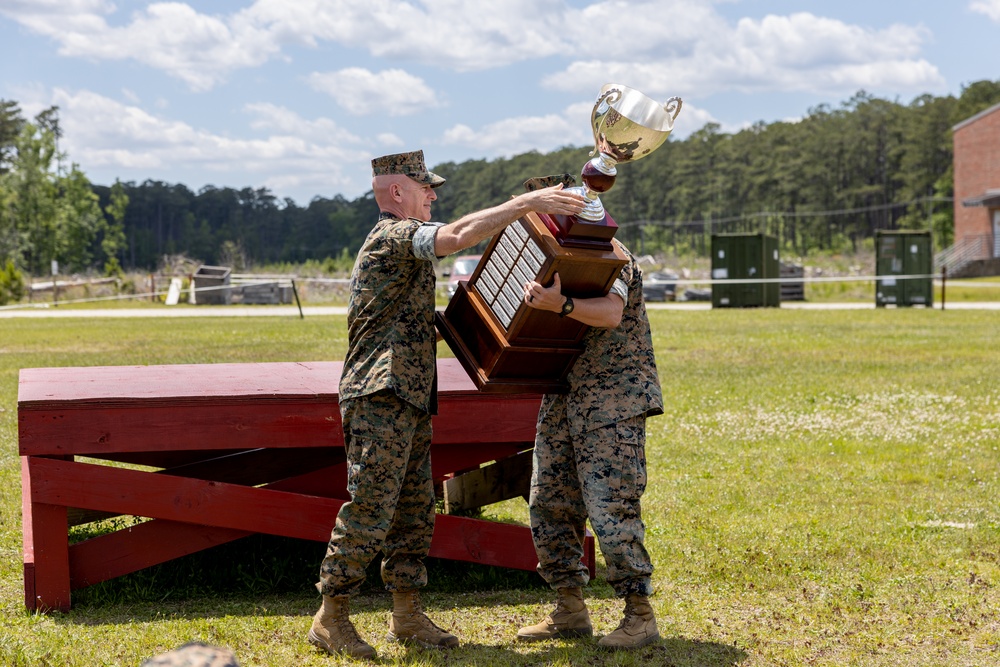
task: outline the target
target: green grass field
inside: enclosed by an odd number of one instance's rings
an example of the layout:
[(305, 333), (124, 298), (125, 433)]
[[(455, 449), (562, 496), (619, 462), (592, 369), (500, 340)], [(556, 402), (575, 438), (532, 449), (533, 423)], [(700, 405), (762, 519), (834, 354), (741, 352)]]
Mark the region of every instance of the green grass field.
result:
[[(654, 604), (663, 641), (632, 654), (603, 654), (591, 640), (522, 645), (512, 640), (517, 629), (547, 614), (553, 597), (534, 574), (432, 560), (425, 602), (436, 622), (460, 635), (464, 646), (446, 653), (406, 649), (384, 641), (390, 599), (374, 578), (352, 605), (359, 630), (378, 649), (383, 665), (670, 665), (687, 667), (990, 665), (1000, 664), (1000, 451), (1000, 311), (903, 309), (841, 311), (757, 310), (651, 311), (658, 365), (669, 413), (648, 422), (649, 484), (644, 498), (647, 544), (656, 564)], [(347, 344), (344, 317), (264, 318), (0, 319), (0, 665), (139, 665), (143, 659), (193, 639), (233, 648), (243, 666), (349, 665), (346, 659), (319, 654), (304, 638), (319, 599), (311, 585), (325, 545), (253, 538), (75, 593), (70, 614), (36, 615), (25, 611), (22, 600), (20, 486), (16, 415), (17, 373), (21, 367), (342, 359)], [(598, 634), (614, 629), (622, 607), (599, 577), (586, 591)], [(489, 516), (525, 522), (527, 509), (519, 499), (488, 508)]]

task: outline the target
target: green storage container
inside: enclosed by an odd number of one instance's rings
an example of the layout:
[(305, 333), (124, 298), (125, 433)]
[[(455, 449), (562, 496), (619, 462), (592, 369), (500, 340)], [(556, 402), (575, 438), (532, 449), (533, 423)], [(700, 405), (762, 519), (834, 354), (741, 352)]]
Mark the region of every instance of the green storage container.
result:
[(711, 242), (712, 281), (725, 280), (739, 281), (772, 280), (776, 282), (735, 282), (731, 284), (712, 282), (712, 307), (780, 307), (780, 263), (776, 237), (759, 234), (713, 234)]
[(930, 231), (893, 231), (877, 230), (875, 236), (876, 264), (876, 307), (883, 307), (887, 305), (906, 306), (921, 305), (929, 307), (933, 306), (933, 253), (932, 240)]

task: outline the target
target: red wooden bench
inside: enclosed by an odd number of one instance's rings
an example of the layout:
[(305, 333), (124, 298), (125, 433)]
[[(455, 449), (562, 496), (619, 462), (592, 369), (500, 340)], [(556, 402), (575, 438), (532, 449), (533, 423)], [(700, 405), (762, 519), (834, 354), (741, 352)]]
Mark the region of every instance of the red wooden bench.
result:
[[(25, 605), (32, 610), (69, 610), (72, 591), (255, 533), (327, 541), (339, 507), (348, 499), (344, 450), (337, 396), (342, 362), (318, 362), (21, 369), (19, 383), (18, 412), (22, 481)], [(432, 468), (437, 483), (490, 461), (502, 461), (532, 448), (539, 395), (481, 394), (455, 359), (438, 361), (440, 410), (433, 423)], [(533, 571), (537, 563), (528, 527), (439, 513), (430, 556)], [(150, 520), (69, 544), (69, 527), (116, 515), (132, 515)], [(585, 561), (594, 573), (594, 542), (588, 535)]]

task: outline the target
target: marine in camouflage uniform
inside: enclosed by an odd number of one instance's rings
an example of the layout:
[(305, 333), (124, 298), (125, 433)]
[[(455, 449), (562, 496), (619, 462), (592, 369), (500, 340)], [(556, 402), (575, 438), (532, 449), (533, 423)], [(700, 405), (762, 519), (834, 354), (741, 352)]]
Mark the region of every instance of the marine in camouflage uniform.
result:
[[(531, 640), (562, 636), (587, 635), (593, 632), (580, 589), (589, 582), (589, 572), (582, 562), (586, 521), (589, 517), (607, 565), (607, 577), (618, 596), (626, 599), (626, 616), (618, 630), (600, 641), (604, 647), (629, 648), (651, 642), (659, 637), (647, 598), (652, 592), (650, 579), (654, 567), (645, 546), (640, 499), (646, 487), (645, 418), (663, 413), (663, 402), (653, 351), (651, 333), (642, 294), (642, 274), (633, 255), (617, 240), (613, 241), (629, 260), (606, 298), (621, 298), (621, 322), (616, 326), (592, 326), (583, 337), (583, 351), (568, 375), (569, 394), (545, 396), (539, 411), (529, 503), (531, 528), (542, 578), (560, 594), (556, 611), (540, 625), (522, 629), (518, 638)], [(584, 311), (582, 299), (569, 315)], [(538, 308), (529, 292), (525, 300)], [(556, 306), (564, 301), (560, 293)]]
[(433, 410), (436, 344), (434, 321), (435, 279), (434, 231), (441, 225), (383, 214), (363, 245), (352, 274), (348, 318), (349, 346), (339, 390), (348, 466), (347, 482), (352, 501), (341, 508), (320, 570), (321, 592), (326, 595), (353, 594), (364, 580), (366, 567), (381, 549), (386, 553), (381, 572), (388, 591), (400, 591), (426, 586), (426, 571), (423, 560), (429, 549), (433, 529), (435, 499), (430, 470), (431, 415)]
[(375, 657), (375, 650), (358, 636), (348, 617), (347, 600), (362, 584), (366, 569), (379, 551), (384, 552), (380, 575), (394, 599), (389, 638), (437, 648), (456, 646), (459, 639), (433, 624), (422, 611), (416, 591), (428, 583), (424, 562), (433, 534), (435, 498), (430, 463), (431, 416), (436, 410), (435, 266), (439, 255), (451, 254), (488, 238), (530, 210), (575, 213), (583, 209), (583, 198), (557, 188), (519, 197), (493, 208), (470, 214), (448, 225), (428, 221), (435, 188), (445, 180), (426, 169), (421, 151), (380, 157), (372, 161), (374, 194), (382, 213), (360, 250), (352, 273), (348, 311), (348, 351), (340, 384), (339, 395), (347, 459), (347, 485), (352, 499), (339, 510), (317, 584), (324, 604), (314, 617), (308, 640), (331, 653), (345, 653), (358, 657)]

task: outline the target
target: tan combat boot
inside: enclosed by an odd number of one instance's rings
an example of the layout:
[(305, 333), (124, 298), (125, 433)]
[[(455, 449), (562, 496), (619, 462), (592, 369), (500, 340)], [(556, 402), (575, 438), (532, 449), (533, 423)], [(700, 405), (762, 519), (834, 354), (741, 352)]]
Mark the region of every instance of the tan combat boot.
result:
[(390, 618), (388, 640), (406, 643), (415, 643), (427, 648), (452, 648), (460, 645), (457, 637), (435, 625), (423, 611), (421, 605), (418, 594), (416, 590), (393, 592), (393, 611)]
[(582, 637), (589, 637), (593, 635), (593, 630), (589, 614), (583, 599), (582, 590), (578, 587), (573, 588), (561, 588), (557, 590), (558, 597), (555, 608), (551, 614), (538, 624), (522, 628), (517, 633), (518, 640), (525, 641), (536, 641), (557, 638)]
[(348, 615), (349, 595), (328, 596), (324, 595), (322, 606), (313, 619), (312, 626), (308, 633), (308, 640), (314, 645), (332, 654), (338, 653), (359, 658), (376, 658), (375, 650), (360, 638)]
[(624, 617), (616, 630), (600, 639), (597, 645), (609, 649), (629, 649), (638, 648), (649, 644), (659, 639), (659, 635), (653, 611), (647, 597), (636, 594), (628, 594), (625, 599), (625, 606)]

